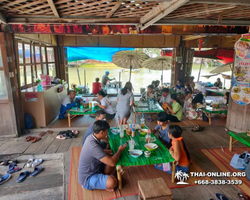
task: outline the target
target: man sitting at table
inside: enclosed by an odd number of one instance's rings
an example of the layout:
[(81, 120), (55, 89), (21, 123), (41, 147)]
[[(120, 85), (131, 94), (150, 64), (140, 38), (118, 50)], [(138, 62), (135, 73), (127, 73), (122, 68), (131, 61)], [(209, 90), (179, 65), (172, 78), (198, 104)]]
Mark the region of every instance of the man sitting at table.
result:
[(222, 83), (220, 79), (221, 78), (217, 78), (217, 80), (214, 84), (215, 87), (222, 88)]
[[(97, 111), (96, 111), (95, 115), (95, 119), (96, 121), (101, 120), (105, 120), (106, 116), (106, 112), (105, 114), (104, 110), (99, 110)], [(91, 124), (85, 133), (83, 139), (82, 146), (83, 146), (85, 141), (88, 136), (94, 133), (93, 126), (93, 124)], [(107, 140), (105, 138), (104, 142), (102, 139), (101, 144), (104, 149), (105, 149), (107, 144)]]
[(168, 128), (169, 126), (167, 118), (167, 114), (165, 112), (161, 112), (157, 115), (156, 120), (157, 118), (157, 124), (154, 129), (148, 129), (148, 132), (151, 133), (155, 134), (158, 130), (159, 134), (159, 138), (163, 144), (165, 144), (169, 149), (171, 146), (171, 142), (169, 137), (168, 136)]
[(164, 88), (162, 91), (162, 95), (159, 102), (162, 106), (162, 107), (165, 111), (167, 110), (166, 103), (170, 104), (171, 105), (172, 103), (171, 98), (171, 94), (170, 96), (169, 90), (168, 88)]
[(108, 153), (101, 147), (100, 140), (106, 138), (110, 127), (106, 121), (102, 120), (99, 120), (94, 123), (93, 127), (94, 133), (88, 136), (82, 148), (79, 161), (78, 174), (78, 182), (81, 184), (83, 188), (90, 190), (100, 189), (104, 189), (109, 191), (113, 191), (117, 184), (117, 179), (111, 174), (115, 172), (115, 167), (123, 150), (125, 149), (127, 145), (121, 145), (118, 150), (113, 156), (109, 153)]
[(59, 118), (62, 119), (66, 117), (67, 117), (67, 113), (69, 109), (73, 109), (71, 108), (77, 106), (76, 99), (75, 101), (76, 92), (72, 90), (69, 93), (69, 94), (63, 101), (61, 105)]

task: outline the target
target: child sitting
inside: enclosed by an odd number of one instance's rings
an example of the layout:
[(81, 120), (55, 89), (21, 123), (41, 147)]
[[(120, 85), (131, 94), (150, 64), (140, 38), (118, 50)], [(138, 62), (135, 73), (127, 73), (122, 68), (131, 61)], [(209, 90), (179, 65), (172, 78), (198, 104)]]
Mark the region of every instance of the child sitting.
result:
[[(177, 125), (170, 125), (169, 128), (168, 132), (168, 136), (172, 141), (172, 147), (169, 149), (170, 153), (174, 159), (174, 160), (178, 162), (178, 163), (176, 166), (176, 171), (181, 171), (187, 173), (188, 173), (190, 162), (190, 155), (184, 142), (182, 136), (181, 138), (182, 131), (181, 127)], [(163, 171), (163, 164), (159, 164), (161, 165), (155, 165), (155, 168), (159, 169)], [(172, 173), (171, 171), (167, 171), (168, 173)]]
[(154, 129), (150, 129), (149, 128), (148, 133), (152, 133), (155, 134), (158, 130), (159, 134), (159, 138), (163, 144), (165, 144), (169, 149), (171, 146), (171, 142), (169, 137), (168, 136), (168, 126), (169, 126), (167, 118), (167, 114), (165, 112), (161, 112), (157, 115), (156, 120), (157, 118), (157, 124), (155, 128)]

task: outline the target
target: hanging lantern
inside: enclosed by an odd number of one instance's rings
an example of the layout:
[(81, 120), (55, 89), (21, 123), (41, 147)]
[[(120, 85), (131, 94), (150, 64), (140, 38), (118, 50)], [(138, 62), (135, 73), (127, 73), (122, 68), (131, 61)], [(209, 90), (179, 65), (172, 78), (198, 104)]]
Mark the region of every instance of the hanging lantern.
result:
[(203, 40), (202, 36), (199, 40), (199, 53), (201, 51)]

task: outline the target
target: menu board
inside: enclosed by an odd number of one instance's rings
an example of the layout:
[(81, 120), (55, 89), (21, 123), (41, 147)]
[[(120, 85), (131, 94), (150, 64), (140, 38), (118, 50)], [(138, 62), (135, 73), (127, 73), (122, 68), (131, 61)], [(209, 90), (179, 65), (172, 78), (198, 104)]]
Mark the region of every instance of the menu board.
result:
[(233, 85), (231, 93), (232, 99), (238, 104), (242, 105), (246, 105), (250, 103), (250, 39), (250, 35), (244, 35), (236, 42), (235, 47), (235, 57), (234, 61), (233, 80)]

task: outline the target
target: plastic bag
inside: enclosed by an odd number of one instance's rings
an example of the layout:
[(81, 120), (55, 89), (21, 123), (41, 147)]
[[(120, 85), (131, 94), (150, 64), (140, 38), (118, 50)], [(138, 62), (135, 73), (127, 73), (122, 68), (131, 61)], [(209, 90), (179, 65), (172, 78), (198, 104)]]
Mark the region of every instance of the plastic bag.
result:
[(250, 153), (249, 155), (248, 151), (243, 152), (245, 153), (239, 154), (234, 154), (233, 158), (231, 160), (230, 165), (234, 168), (240, 170), (245, 170), (247, 166), (248, 162), (249, 163)]

